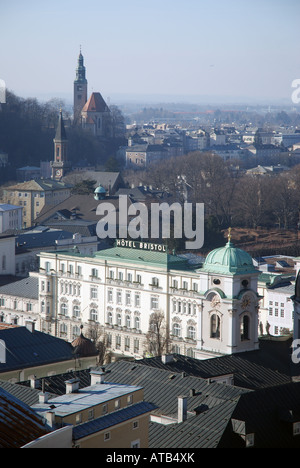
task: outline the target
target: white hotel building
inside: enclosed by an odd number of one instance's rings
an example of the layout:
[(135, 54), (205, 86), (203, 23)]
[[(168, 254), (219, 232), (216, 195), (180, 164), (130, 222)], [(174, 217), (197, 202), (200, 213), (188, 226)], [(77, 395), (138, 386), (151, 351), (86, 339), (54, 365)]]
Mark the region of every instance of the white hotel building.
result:
[(71, 341), (78, 335), (81, 324), (86, 329), (92, 324), (101, 325), (108, 337), (111, 352), (116, 355), (139, 358), (144, 356), (146, 335), (148, 333), (151, 314), (160, 310), (164, 313), (166, 327), (170, 340), (169, 351), (192, 356), (201, 359), (250, 350), (258, 349), (258, 304), (257, 283), (259, 272), (253, 265), (252, 258), (245, 252), (237, 248), (229, 241), (225, 247), (214, 250), (208, 255), (204, 264), (199, 266), (189, 264), (187, 259), (165, 251), (165, 247), (133, 241), (117, 241), (115, 247), (99, 251), (90, 256), (82, 254), (73, 250), (47, 253), (40, 253), (39, 290), (39, 314), (36, 318), (36, 328)]

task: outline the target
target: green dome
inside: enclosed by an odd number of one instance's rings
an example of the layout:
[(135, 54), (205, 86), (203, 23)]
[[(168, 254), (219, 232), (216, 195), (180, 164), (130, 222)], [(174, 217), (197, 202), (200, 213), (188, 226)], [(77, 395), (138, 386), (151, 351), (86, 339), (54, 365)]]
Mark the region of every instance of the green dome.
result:
[(105, 198), (106, 194), (106, 192), (105, 188), (100, 185), (95, 189), (94, 193), (94, 197), (96, 200), (100, 200)]
[(105, 188), (100, 185), (95, 189), (95, 193), (99, 193), (101, 194), (106, 193), (106, 192)]
[(256, 271), (253, 262), (252, 257), (246, 252), (240, 249), (235, 247), (231, 241), (227, 241), (229, 242), (224, 247), (216, 249), (210, 252), (207, 257), (204, 264), (203, 269), (210, 272), (222, 274), (243, 274), (252, 272)]

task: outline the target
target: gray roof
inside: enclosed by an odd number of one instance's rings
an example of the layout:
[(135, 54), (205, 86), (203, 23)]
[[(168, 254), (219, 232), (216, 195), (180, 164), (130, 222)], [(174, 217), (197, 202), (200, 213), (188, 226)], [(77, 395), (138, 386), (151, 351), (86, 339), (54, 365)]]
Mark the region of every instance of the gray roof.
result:
[(31, 299), (38, 300), (39, 296), (39, 291), (38, 284), (39, 282), (37, 277), (30, 276), (30, 277), (25, 278), (15, 282), (6, 284), (6, 285), (0, 287), (0, 295), (10, 295), (20, 297), (27, 299)]
[(31, 332), (25, 327), (16, 327), (0, 330), (0, 339), (4, 341), (6, 346), (6, 363), (0, 363), (0, 374), (6, 372), (14, 370), (40, 366), (56, 362), (66, 361), (70, 360), (74, 361), (74, 350), (71, 344), (62, 339), (57, 338), (48, 334), (36, 331)]

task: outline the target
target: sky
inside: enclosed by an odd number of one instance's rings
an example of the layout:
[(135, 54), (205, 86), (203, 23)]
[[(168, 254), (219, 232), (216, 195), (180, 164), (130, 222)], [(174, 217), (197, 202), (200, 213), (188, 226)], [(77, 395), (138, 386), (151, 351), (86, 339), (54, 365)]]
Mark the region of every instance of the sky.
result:
[(72, 97), (73, 84), (79, 51), (81, 45), (87, 72), (88, 92), (99, 92), (106, 98), (116, 102), (124, 97), (137, 100), (146, 96), (172, 102), (178, 100), (185, 101), (217, 99), (234, 102), (281, 101), (291, 101), (292, 83), (295, 79), (300, 79), (300, 0), (290, 0), (105, 0), (0, 0), (0, 79), (4, 80), (8, 89), (23, 97), (35, 97), (42, 99), (53, 97)]

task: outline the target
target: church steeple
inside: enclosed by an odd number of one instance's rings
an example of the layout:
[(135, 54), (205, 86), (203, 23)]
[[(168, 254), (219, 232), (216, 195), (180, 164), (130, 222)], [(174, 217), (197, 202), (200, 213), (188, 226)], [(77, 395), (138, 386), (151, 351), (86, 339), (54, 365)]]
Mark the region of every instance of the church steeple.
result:
[(52, 163), (52, 178), (58, 180), (59, 180), (66, 174), (66, 170), (69, 169), (70, 164), (68, 163), (67, 156), (67, 146), (68, 142), (64, 122), (62, 112), (62, 110), (60, 110), (59, 118), (55, 136), (54, 140), (54, 160)]
[(81, 47), (80, 45), (80, 51), (78, 59), (78, 64), (76, 70), (76, 78), (74, 82), (74, 109), (73, 107), (74, 115), (74, 123), (79, 125), (80, 121), (81, 111), (87, 101), (87, 88), (86, 69), (84, 65), (84, 58), (82, 54)]

